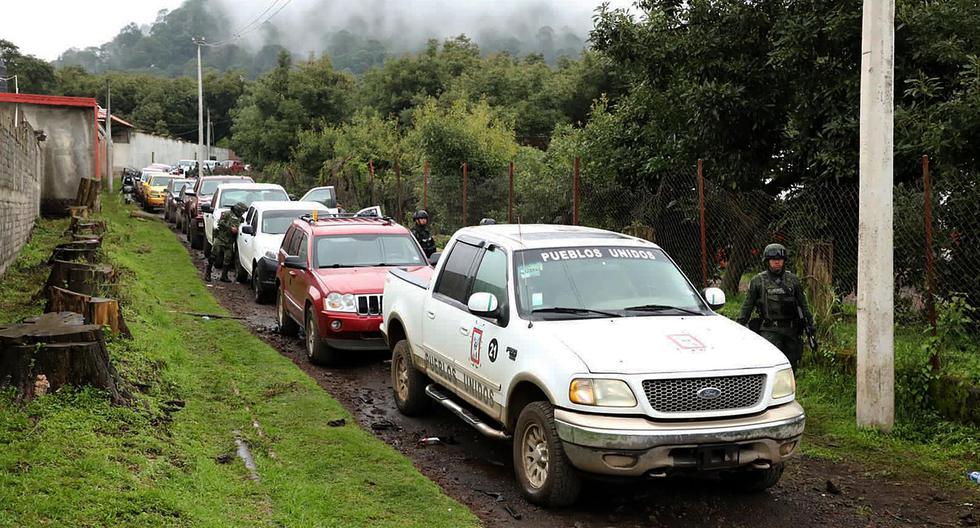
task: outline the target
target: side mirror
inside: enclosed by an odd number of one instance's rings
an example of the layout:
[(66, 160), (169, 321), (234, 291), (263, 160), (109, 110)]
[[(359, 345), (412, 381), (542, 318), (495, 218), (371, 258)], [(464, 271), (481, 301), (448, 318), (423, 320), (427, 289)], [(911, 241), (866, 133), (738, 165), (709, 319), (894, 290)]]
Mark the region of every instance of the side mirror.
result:
[(704, 298), (711, 309), (716, 310), (722, 307), (726, 302), (726, 297), (724, 291), (719, 288), (712, 287), (704, 289)]
[(249, 224), (245, 224), (247, 225), (242, 226), (241, 231), (242, 234), (251, 235), (255, 235), (253, 227)]
[(196, 194), (196, 192), (192, 190), (188, 190), (183, 193), (187, 196), (195, 196)]
[(213, 213), (214, 209), (213, 208), (210, 204), (206, 204), (201, 206), (201, 211), (204, 213)]
[(284, 259), (282, 265), (287, 268), (296, 269), (306, 269), (306, 262), (298, 256), (288, 255)]
[(469, 298), (467, 306), (469, 311), (475, 315), (485, 317), (497, 317), (499, 308), (497, 299), (495, 295), (487, 292), (478, 292), (472, 294)]
[(427, 258), (430, 265), (435, 266), (436, 266), (440, 259), (442, 254), (442, 252), (436, 252)]

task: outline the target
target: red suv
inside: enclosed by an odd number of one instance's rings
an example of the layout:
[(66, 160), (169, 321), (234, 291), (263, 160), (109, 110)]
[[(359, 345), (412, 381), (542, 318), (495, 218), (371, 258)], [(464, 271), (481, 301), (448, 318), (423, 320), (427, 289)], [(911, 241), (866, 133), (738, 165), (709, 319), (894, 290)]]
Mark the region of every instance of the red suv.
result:
[(197, 179), (192, 191), (185, 192), (186, 199), (178, 213), (183, 217), (179, 223), (184, 226), (185, 233), (192, 248), (197, 249), (203, 249), (204, 233), (204, 223), (202, 206), (210, 205), (214, 192), (221, 183), (232, 183), (253, 182), (252, 178), (245, 176), (208, 176)]
[(305, 330), (307, 354), (311, 362), (319, 364), (335, 364), (342, 358), (343, 352), (388, 349), (379, 328), (382, 318), (382, 294), (385, 278), (390, 269), (398, 267), (412, 271), (429, 266), (427, 259), (410, 231), (385, 217), (338, 216), (315, 220), (308, 217), (296, 220), (288, 228), (279, 251), (276, 278), (277, 318), (280, 334), (296, 336), (301, 324)]

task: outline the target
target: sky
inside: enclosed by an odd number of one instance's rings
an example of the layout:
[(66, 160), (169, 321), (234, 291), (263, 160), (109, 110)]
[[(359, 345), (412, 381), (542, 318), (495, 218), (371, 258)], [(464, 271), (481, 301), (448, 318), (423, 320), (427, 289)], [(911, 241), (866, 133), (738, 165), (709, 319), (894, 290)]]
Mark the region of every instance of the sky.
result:
[[(0, 19), (0, 38), (11, 41), (25, 53), (50, 61), (55, 59), (68, 48), (98, 46), (110, 40), (128, 23), (133, 22), (140, 26), (152, 23), (161, 9), (174, 9), (182, 4), (184, 0), (97, 0), (86, 2), (75, 0), (5, 0)], [(534, 20), (535, 10), (526, 8), (533, 0), (368, 0), (374, 8), (388, 4), (398, 5), (398, 12), (412, 14), (413, 20), (404, 21), (410, 24), (432, 21), (448, 36), (461, 33), (476, 34), (481, 24), (510, 18), (509, 14), (527, 11), (528, 22), (546, 24), (549, 20)], [(591, 15), (602, 0), (536, 0), (557, 8), (564, 18), (553, 26), (567, 25), (584, 37), (591, 26)], [(334, 19), (349, 6), (365, 5), (359, 1), (343, 0), (332, 2), (328, 13), (322, 13), (323, 0), (290, 0), (273, 20), (294, 21), (321, 14), (325, 20)], [(234, 6), (234, 22), (243, 25), (261, 14), (274, 0), (220, 0), (227, 6)], [(614, 7), (629, 7), (633, 0), (609, 0)]]

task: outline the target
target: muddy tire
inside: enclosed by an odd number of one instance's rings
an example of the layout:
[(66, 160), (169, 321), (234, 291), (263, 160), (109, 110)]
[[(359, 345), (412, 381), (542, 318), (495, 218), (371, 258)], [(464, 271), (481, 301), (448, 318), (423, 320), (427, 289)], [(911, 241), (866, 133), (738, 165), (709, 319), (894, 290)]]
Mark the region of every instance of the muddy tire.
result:
[(320, 338), (316, 317), (312, 310), (308, 308), (304, 319), (305, 323), (305, 341), (307, 356), (310, 362), (317, 365), (326, 366), (336, 365), (340, 359), (340, 355), (339, 351), (330, 346)]
[(575, 501), (581, 491), (581, 479), (564, 452), (563, 444), (558, 436), (554, 419), (553, 406), (545, 401), (537, 401), (529, 404), (523, 408), (517, 421), (513, 443), (513, 462), (517, 482), (527, 500), (536, 504), (549, 507), (558, 507), (570, 505)]
[(784, 470), (784, 464), (780, 463), (771, 466), (770, 468), (761, 470), (757, 469), (745, 470), (727, 473), (721, 475), (723, 481), (730, 487), (739, 491), (750, 493), (760, 492), (770, 488), (778, 483)]
[[(193, 249), (202, 249), (203, 247), (204, 238), (203, 233), (199, 235), (195, 232), (195, 229), (192, 225), (188, 227), (188, 237), (190, 244)], [(204, 256), (208, 257), (209, 253)]]
[(269, 304), (271, 296), (267, 288), (262, 285), (259, 279), (257, 271), (257, 265), (253, 263), (253, 272), (250, 285), (253, 292), (254, 300), (257, 304)]
[(398, 410), (403, 414), (409, 416), (418, 416), (423, 414), (428, 410), (431, 399), (425, 394), (425, 387), (431, 382), (427, 376), (414, 367), (412, 357), (411, 347), (407, 340), (400, 340), (393, 348), (391, 367), (392, 386), (394, 399)]
[(213, 245), (207, 241), (206, 236), (202, 236), (203, 242), (203, 249), (204, 257), (210, 259), (213, 251)]
[(289, 316), (285, 309), (283, 294), (281, 290), (277, 290), (276, 301), (276, 313), (278, 333), (281, 335), (289, 337), (294, 337), (298, 334), (299, 328), (298, 324)]

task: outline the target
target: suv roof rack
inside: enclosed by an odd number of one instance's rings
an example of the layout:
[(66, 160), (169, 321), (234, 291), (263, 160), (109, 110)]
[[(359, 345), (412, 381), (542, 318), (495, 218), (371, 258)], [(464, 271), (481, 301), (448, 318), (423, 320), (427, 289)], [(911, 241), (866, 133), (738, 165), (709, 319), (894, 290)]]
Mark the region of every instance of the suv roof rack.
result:
[(328, 225), (331, 223), (350, 223), (364, 221), (381, 223), (384, 225), (391, 225), (395, 222), (393, 218), (386, 216), (360, 215), (353, 213), (325, 213), (317, 215), (315, 222), (311, 214), (301, 215), (300, 219), (311, 225)]

